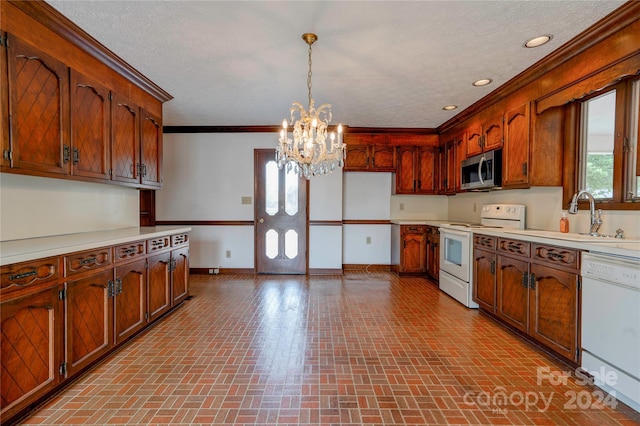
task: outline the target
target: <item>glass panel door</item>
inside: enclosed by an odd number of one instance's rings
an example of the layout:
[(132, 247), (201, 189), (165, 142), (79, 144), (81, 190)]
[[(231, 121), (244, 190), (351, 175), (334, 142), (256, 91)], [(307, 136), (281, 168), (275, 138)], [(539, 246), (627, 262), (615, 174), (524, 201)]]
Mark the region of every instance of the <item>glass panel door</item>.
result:
[(307, 202), (308, 182), (292, 171), (287, 172), (286, 168), (278, 169), (275, 161), (274, 150), (265, 150), (257, 149), (255, 154), (255, 246), (256, 272), (260, 274), (305, 274), (307, 269)]

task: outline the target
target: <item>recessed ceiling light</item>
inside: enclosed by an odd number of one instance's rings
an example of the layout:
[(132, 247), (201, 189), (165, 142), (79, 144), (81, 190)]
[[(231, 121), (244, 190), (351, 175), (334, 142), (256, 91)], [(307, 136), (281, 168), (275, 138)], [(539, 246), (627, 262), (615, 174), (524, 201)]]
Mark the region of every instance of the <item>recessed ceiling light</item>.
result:
[(448, 111), (454, 110), (458, 108), (458, 106), (456, 105), (449, 105), (445, 106), (441, 109)]
[(492, 79), (484, 78), (486, 79), (481, 79), (474, 82), (472, 84), (477, 87), (484, 86), (490, 84), (492, 81)]
[(550, 41), (553, 37), (552, 35), (543, 35), (531, 39), (527, 41), (523, 44), (523, 47), (530, 48), (532, 48), (540, 46), (545, 44)]

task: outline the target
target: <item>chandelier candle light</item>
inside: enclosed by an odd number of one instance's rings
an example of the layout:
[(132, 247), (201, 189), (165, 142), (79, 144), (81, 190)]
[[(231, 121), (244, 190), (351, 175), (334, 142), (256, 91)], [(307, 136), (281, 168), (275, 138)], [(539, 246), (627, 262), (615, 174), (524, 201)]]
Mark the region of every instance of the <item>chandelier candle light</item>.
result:
[(301, 38), (309, 45), (308, 54), (308, 62), (309, 68), (307, 81), (309, 106), (308, 111), (298, 102), (293, 102), (290, 110), (292, 127), (293, 139), (289, 138), (289, 124), (285, 118), (283, 122), (278, 145), (276, 149), (276, 161), (280, 169), (286, 164), (289, 171), (293, 169), (300, 175), (308, 179), (312, 176), (331, 173), (336, 167), (343, 167), (346, 156), (346, 146), (342, 140), (342, 124), (337, 125), (337, 133), (331, 132), (327, 141), (327, 128), (332, 118), (331, 104), (323, 104), (319, 108), (315, 108), (311, 92), (312, 62), (312, 45), (317, 39), (317, 35), (310, 33), (304, 33)]

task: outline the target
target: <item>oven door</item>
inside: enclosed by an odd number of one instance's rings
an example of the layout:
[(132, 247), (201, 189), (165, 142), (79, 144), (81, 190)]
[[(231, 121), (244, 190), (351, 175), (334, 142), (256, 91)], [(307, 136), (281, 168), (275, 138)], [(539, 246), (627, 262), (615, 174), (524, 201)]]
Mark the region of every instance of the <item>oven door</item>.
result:
[(459, 231), (442, 227), (440, 230), (440, 270), (444, 271), (466, 282), (470, 282), (470, 257), (471, 259), (470, 243), (472, 234), (469, 232)]

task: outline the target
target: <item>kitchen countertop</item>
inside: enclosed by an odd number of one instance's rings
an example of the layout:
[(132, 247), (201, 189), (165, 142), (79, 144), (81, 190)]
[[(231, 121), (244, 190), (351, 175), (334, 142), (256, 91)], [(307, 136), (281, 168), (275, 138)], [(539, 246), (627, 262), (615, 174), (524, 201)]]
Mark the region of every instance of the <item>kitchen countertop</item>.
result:
[(190, 227), (168, 226), (157, 226), (155, 227), (132, 227), (113, 230), (72, 234), (15, 240), (0, 242), (0, 266), (47, 257), (54, 256), (106, 246), (122, 244), (143, 239), (160, 237), (172, 234), (192, 231)]
[(426, 220), (418, 219), (393, 219), (389, 221), (393, 224), (402, 225), (422, 225), (437, 226), (441, 226), (447, 224), (452, 223), (452, 221), (444, 220), (432, 220), (424, 219)]
[(483, 228), (466, 228), (475, 234), (481, 234), (514, 239), (523, 240), (536, 243), (540, 243), (592, 252), (637, 258), (640, 258), (640, 240), (590, 237), (579, 234), (565, 234), (555, 231), (532, 230), (526, 229), (509, 229)]

